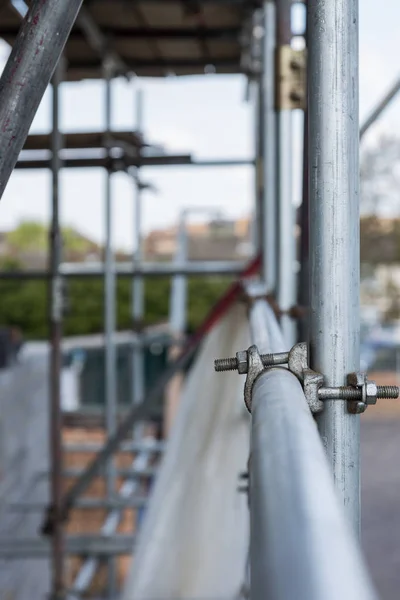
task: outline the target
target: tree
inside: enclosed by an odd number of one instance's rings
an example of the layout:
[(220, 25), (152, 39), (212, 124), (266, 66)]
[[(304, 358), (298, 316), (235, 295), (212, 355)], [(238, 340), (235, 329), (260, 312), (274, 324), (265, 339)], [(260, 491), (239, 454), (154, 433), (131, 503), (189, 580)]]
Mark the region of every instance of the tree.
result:
[[(34, 221), (23, 221), (12, 231), (6, 233), (6, 240), (13, 254), (24, 253), (32, 251), (36, 252), (40, 251), (44, 253), (48, 251), (48, 227), (42, 223)], [(95, 252), (99, 253), (101, 249), (100, 246), (80, 233), (72, 227), (68, 226), (61, 228), (63, 247), (63, 251), (66, 259), (81, 258), (88, 254)]]
[(47, 228), (41, 223), (33, 221), (23, 221), (12, 231), (8, 232), (6, 235), (6, 239), (9, 245), (15, 250), (24, 252), (32, 250), (46, 250), (48, 246), (48, 239)]

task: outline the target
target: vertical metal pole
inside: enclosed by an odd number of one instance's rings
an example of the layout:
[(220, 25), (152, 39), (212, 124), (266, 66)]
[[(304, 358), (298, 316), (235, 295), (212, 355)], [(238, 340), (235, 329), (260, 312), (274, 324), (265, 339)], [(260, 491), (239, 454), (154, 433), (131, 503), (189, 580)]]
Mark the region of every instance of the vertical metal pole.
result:
[(62, 473), (63, 467), (62, 444), (61, 387), (61, 375), (62, 353), (61, 347), (62, 327), (62, 279), (59, 273), (59, 267), (61, 260), (61, 238), (59, 218), (59, 189), (60, 153), (62, 142), (62, 137), (59, 127), (59, 116), (60, 110), (59, 103), (60, 85), (63, 79), (64, 63), (62, 57), (53, 76), (52, 85), (53, 92), (51, 145), (52, 155), (51, 161), (52, 183), (52, 210), (49, 237), (50, 246), (49, 250), (50, 288), (49, 300), (50, 350), (50, 442), (51, 464), (51, 503), (55, 516), (52, 538), (52, 600), (57, 600), (63, 596), (63, 528), (60, 511), (62, 492)]
[[(309, 139), (308, 135), (309, 125), (308, 108), (306, 108), (304, 113), (303, 128), (303, 160), (302, 203), (299, 209), (300, 247), (300, 271), (298, 279), (298, 302), (299, 306), (304, 307), (304, 316), (301, 317), (298, 323), (298, 336), (300, 341), (309, 341), (309, 316), (310, 294), (309, 290), (310, 282), (309, 255), (309, 153), (308, 149)], [(305, 37), (306, 49), (308, 46), (308, 32), (307, 19), (306, 17)], [(306, 8), (308, 0), (306, 0)]]
[[(309, 0), (308, 17), (309, 39), (309, 133), (310, 187), (310, 250), (311, 272), (311, 362), (312, 368), (323, 373), (327, 386), (340, 386), (346, 383), (346, 374), (359, 370), (359, 176), (358, 153), (359, 140), (358, 121), (358, 0), (336, 0), (330, 3), (323, 0)], [(323, 412), (318, 418), (318, 426), (332, 467), (335, 484), (339, 491), (348, 516), (358, 533), (360, 521), (359, 454), (359, 416), (349, 414), (345, 401), (327, 401)]]
[[(295, 212), (292, 195), (292, 110), (278, 106), (276, 119), (277, 133), (277, 179), (278, 201), (278, 282), (277, 299), (279, 307), (284, 311), (290, 309), (296, 302), (296, 289), (295, 262), (296, 254), (295, 231)], [(291, 0), (277, 0), (276, 24), (277, 28), (277, 51), (284, 46), (289, 46), (291, 42)], [(287, 345), (292, 346), (296, 339), (296, 325), (290, 317), (284, 315), (281, 320), (282, 331)]]
[(263, 117), (260, 121), (263, 155), (263, 202), (264, 206), (261, 229), (263, 258), (262, 265), (263, 278), (267, 285), (268, 292), (276, 291), (277, 275), (277, 237), (276, 233), (277, 213), (276, 162), (276, 124), (275, 101), (275, 60), (276, 38), (276, 12), (275, 1), (267, 0), (264, 4), (264, 35), (263, 58), (263, 71), (259, 99), (263, 113)]
[[(132, 404), (137, 405), (142, 401), (144, 394), (144, 355), (143, 346), (134, 344), (132, 358)], [(139, 180), (134, 181), (135, 198), (134, 203), (134, 224), (133, 222), (134, 235), (133, 268), (138, 267), (142, 260), (142, 236), (141, 232), (142, 222), (141, 189)], [(134, 332), (141, 333), (144, 313), (144, 281), (142, 277), (132, 278), (132, 328)], [(143, 124), (143, 91), (138, 89), (136, 97), (136, 122), (137, 130), (141, 132)], [(139, 168), (136, 173), (139, 175)]]
[[(255, 100), (255, 111), (254, 115), (255, 125), (255, 207), (253, 231), (253, 236), (255, 251), (256, 254), (262, 253), (264, 259), (263, 247), (264, 243), (262, 231), (264, 220), (264, 200), (263, 153), (262, 149), (263, 141), (263, 115), (264, 107), (262, 89), (262, 80), (256, 81)], [(264, 260), (263, 262), (263, 272), (264, 270)]]
[[(172, 280), (170, 310), (170, 325), (173, 335), (180, 337), (184, 334), (186, 327), (187, 291), (187, 277), (184, 275), (175, 275)], [(177, 267), (185, 265), (188, 259), (188, 240), (186, 228), (186, 223), (187, 211), (182, 210), (178, 226), (177, 239), (177, 246), (175, 260), (174, 262)]]
[[(104, 317), (105, 329), (105, 402), (107, 434), (109, 439), (114, 433), (116, 428), (117, 412), (116, 350), (115, 343), (116, 316), (115, 295), (115, 268), (112, 241), (112, 173), (107, 169), (105, 181), (105, 254), (104, 275), (105, 297), (105, 313)], [(111, 129), (111, 111), (112, 105), (111, 93), (112, 75), (110, 63), (106, 60), (104, 65), (105, 87), (105, 124), (106, 138)], [(110, 557), (108, 561), (108, 592), (110, 600), (115, 596), (116, 580), (115, 559)], [(107, 495), (110, 500), (115, 493), (115, 463), (110, 459), (107, 470)]]
[(298, 282), (298, 302), (300, 306), (305, 308), (304, 316), (299, 320), (298, 332), (300, 341), (309, 341), (309, 314), (308, 309), (310, 300), (309, 287), (309, 187), (308, 174), (309, 170), (308, 151), (308, 109), (305, 110), (304, 117), (303, 150), (303, 179), (302, 202), (299, 210), (300, 242), (300, 270)]

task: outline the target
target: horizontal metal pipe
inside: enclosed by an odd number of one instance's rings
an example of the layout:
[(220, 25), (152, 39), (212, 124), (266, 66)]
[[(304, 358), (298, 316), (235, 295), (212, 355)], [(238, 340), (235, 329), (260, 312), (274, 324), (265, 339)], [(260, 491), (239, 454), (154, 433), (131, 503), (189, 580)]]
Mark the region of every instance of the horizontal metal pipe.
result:
[[(93, 555), (105, 557), (112, 555), (128, 555), (133, 552), (134, 536), (121, 534), (117, 534), (112, 536), (96, 535), (72, 535), (65, 538), (65, 551), (71, 555)], [(23, 538), (7, 537), (9, 538), (0, 538), (0, 559), (41, 559), (51, 557), (51, 545), (48, 539), (39, 537)]]
[[(61, 152), (62, 164), (62, 168), (112, 168), (112, 170), (124, 170), (130, 167), (180, 167), (184, 166), (188, 167), (211, 168), (249, 166), (254, 166), (254, 159), (227, 159), (205, 160), (192, 160), (190, 156), (143, 156), (136, 159), (126, 155), (118, 158), (102, 156), (91, 157), (79, 156), (75, 157), (65, 156)], [(40, 169), (51, 169), (51, 162), (50, 158), (40, 157), (24, 157), (22, 154), (15, 166), (16, 169), (27, 169), (31, 170)]]
[[(147, 496), (134, 496), (132, 497), (124, 498), (122, 499), (117, 497), (114, 499), (109, 500), (100, 498), (90, 497), (78, 499), (75, 504), (75, 508), (84, 510), (103, 509), (116, 509), (120, 510), (141, 508), (147, 504), (148, 500)], [(7, 510), (11, 512), (43, 512), (47, 507), (47, 503), (41, 502), (37, 502), (21, 501), (7, 506)]]
[[(335, 600), (339, 598), (375, 599), (376, 595), (365, 568), (358, 542), (339, 505), (325, 453), (301, 386), (297, 378), (285, 368), (275, 367), (263, 372), (254, 383), (252, 397), (252, 432), (250, 472), (251, 547), (250, 551), (251, 573), (251, 600), (263, 600), (267, 597), (276, 600)], [(273, 314), (265, 302), (257, 301), (249, 313), (253, 339), (262, 352), (274, 352), (281, 348), (282, 340)]]
[[(133, 270), (132, 263), (116, 263), (115, 274), (121, 277), (157, 277), (178, 275), (199, 276), (207, 276), (238, 275), (243, 269), (246, 263), (234, 261), (209, 261), (203, 262), (199, 261), (193, 262), (180, 266), (167, 263), (143, 263)], [(60, 273), (65, 277), (101, 277), (104, 273), (104, 269), (101, 263), (63, 263), (60, 267)], [(0, 280), (43, 279), (50, 278), (50, 273), (43, 270), (30, 271), (4, 271), (0, 272)]]
[[(173, 275), (180, 274), (189, 275), (200, 274), (204, 275), (213, 274), (236, 274), (242, 270), (245, 266), (243, 262), (233, 261), (194, 261), (179, 265), (172, 263), (142, 263), (133, 267), (132, 262), (120, 262), (115, 264), (116, 272), (121, 275), (126, 273), (130, 276)], [(78, 274), (87, 275), (101, 275), (105, 272), (102, 263), (64, 263), (60, 265), (60, 274), (71, 276)]]
[[(131, 468), (120, 468), (115, 470), (116, 476), (122, 477), (128, 479), (152, 477), (156, 474), (156, 469), (153, 467), (148, 467), (145, 469), (138, 469), (130, 467)], [(63, 470), (62, 476), (68, 478), (76, 478), (81, 476), (85, 469), (79, 468), (70, 468)], [(50, 472), (42, 472), (37, 475), (40, 477), (50, 477)], [(106, 477), (105, 469), (102, 469), (102, 471), (98, 473), (97, 477)]]
[[(164, 452), (165, 447), (165, 443), (155, 441), (153, 445), (147, 449), (146, 445), (141, 441), (129, 441), (125, 442), (122, 442), (118, 452), (128, 453), (139, 452), (145, 449), (147, 452), (155, 454)], [(85, 444), (81, 443), (69, 443), (63, 446), (63, 451), (69, 453), (94, 453), (99, 451), (102, 447), (102, 443), (89, 443)]]

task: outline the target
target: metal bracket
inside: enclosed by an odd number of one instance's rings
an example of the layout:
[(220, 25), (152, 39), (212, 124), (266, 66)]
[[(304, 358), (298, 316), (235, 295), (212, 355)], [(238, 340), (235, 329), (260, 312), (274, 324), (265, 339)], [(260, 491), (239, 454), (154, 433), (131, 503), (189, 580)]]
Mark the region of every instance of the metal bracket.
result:
[(306, 50), (295, 50), (289, 45), (284, 45), (277, 48), (276, 55), (276, 76), (277, 80), (276, 91), (276, 110), (291, 110), (298, 109), (305, 110), (306, 106)]
[(251, 345), (247, 351), (247, 375), (245, 383), (244, 392), (244, 399), (246, 406), (251, 414), (252, 394), (252, 389), (255, 382), (258, 377), (265, 369), (260, 355), (258, 349), (256, 345)]
[(324, 381), (324, 375), (309, 368), (308, 361), (308, 344), (303, 342), (297, 344), (287, 353), (264, 354), (260, 355), (255, 344), (246, 351), (238, 351), (235, 358), (215, 359), (215, 371), (222, 371), (236, 370), (241, 374), (247, 374), (244, 391), (244, 398), (247, 409), (251, 412), (252, 396), (253, 385), (259, 375), (269, 368), (280, 365), (287, 364), (288, 370), (296, 376), (302, 385), (305, 397), (310, 409), (313, 414), (321, 412), (324, 406), (324, 400), (336, 400), (347, 401), (348, 411), (353, 414), (359, 414), (365, 411), (368, 405), (376, 403), (378, 398), (397, 399), (400, 391), (398, 386), (377, 386), (375, 382), (368, 379), (366, 373), (350, 373), (347, 378), (347, 386), (333, 387), (323, 387)]
[(312, 413), (317, 413), (323, 411), (323, 402), (319, 399), (318, 392), (322, 386), (324, 381), (323, 375), (309, 368), (308, 359), (308, 347), (307, 343), (303, 342), (297, 344), (289, 351), (288, 368), (299, 380), (302, 385), (307, 402)]

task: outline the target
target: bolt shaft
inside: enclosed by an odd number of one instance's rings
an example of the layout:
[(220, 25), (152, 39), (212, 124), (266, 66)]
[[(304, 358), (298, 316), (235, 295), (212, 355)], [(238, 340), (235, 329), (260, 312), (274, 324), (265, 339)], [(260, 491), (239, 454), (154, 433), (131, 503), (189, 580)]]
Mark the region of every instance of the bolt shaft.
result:
[[(285, 364), (288, 362), (289, 353), (285, 352), (280, 353), (272, 354), (264, 354), (260, 355), (261, 360), (264, 366), (267, 367), (276, 365)], [(236, 357), (232, 357), (230, 358), (216, 359), (214, 362), (214, 367), (217, 372), (236, 370), (238, 369), (238, 363)]]
[[(355, 388), (348, 386), (341, 386), (343, 387), (329, 388), (320, 388), (318, 392), (319, 399), (323, 400), (334, 399), (339, 399), (351, 401), (362, 400), (362, 392), (360, 388)], [(382, 399), (396, 399), (399, 395), (399, 388), (396, 386), (377, 386), (377, 398)]]
[(214, 367), (216, 372), (228, 371), (237, 370), (237, 360), (234, 356), (233, 358), (229, 358), (217, 359), (214, 362)]
[(399, 396), (399, 387), (395, 386), (378, 386), (377, 389), (377, 398), (386, 399), (397, 399)]

